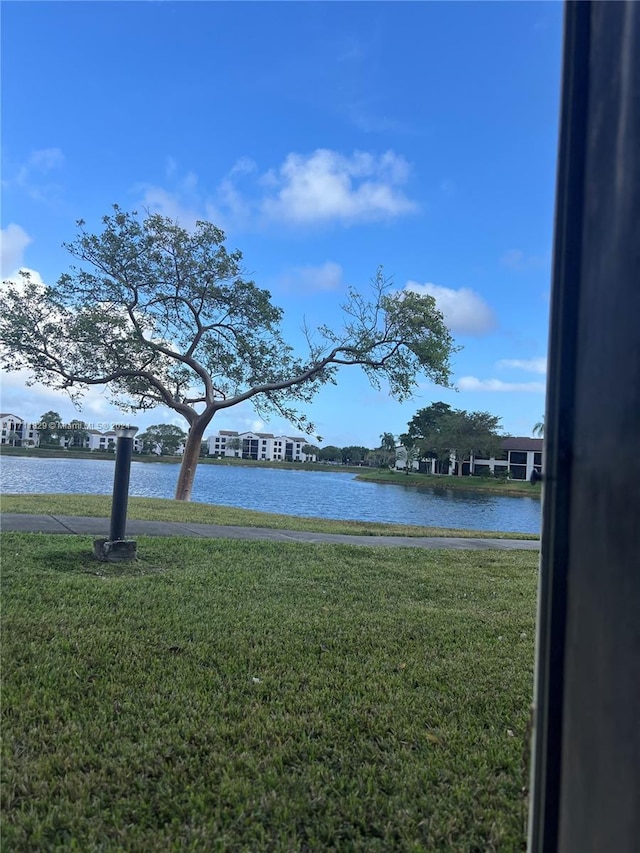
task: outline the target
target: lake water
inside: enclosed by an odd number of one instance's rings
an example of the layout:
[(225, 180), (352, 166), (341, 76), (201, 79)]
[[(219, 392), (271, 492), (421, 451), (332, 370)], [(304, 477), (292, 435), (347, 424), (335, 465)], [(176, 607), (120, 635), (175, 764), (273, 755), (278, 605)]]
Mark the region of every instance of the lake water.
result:
[[(526, 497), (511, 497), (473, 491), (463, 492), (447, 488), (427, 489), (357, 481), (354, 474), (337, 471), (306, 471), (204, 464), (198, 467), (192, 495), (194, 501), (300, 516), (385, 522), (512, 532), (539, 533), (541, 524), (541, 505), (538, 499)], [(3, 456), (0, 465), (0, 488), (3, 493), (58, 493), (111, 494), (115, 464), (112, 460), (52, 459)], [(130, 495), (173, 499), (179, 468), (178, 463), (145, 463), (133, 461), (131, 469)]]

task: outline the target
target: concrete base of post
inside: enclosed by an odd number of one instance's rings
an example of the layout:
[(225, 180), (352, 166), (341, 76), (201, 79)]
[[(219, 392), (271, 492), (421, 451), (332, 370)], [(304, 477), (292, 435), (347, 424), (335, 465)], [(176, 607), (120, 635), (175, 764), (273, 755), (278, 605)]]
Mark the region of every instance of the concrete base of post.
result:
[(136, 541), (130, 540), (119, 540), (113, 541), (102, 538), (94, 540), (93, 551), (95, 557), (99, 560), (105, 562), (119, 562), (136, 560), (137, 545)]

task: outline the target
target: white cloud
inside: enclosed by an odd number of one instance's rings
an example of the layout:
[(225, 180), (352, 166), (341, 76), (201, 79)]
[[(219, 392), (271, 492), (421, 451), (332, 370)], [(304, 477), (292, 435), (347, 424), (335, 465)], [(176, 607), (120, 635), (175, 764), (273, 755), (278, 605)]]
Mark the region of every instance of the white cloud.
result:
[(520, 249), (510, 249), (501, 257), (500, 262), (503, 266), (518, 272), (526, 272), (547, 267), (549, 263), (549, 256), (532, 255), (528, 255)]
[[(143, 188), (143, 194), (139, 203), (144, 210), (167, 217), (177, 222), (186, 229), (193, 229), (197, 220), (205, 218), (209, 218), (206, 212), (200, 209), (198, 203), (193, 204), (185, 201), (183, 192), (171, 192), (157, 186), (147, 185)], [(211, 220), (218, 224), (212, 216)]]
[(238, 174), (251, 174), (257, 170), (257, 165), (253, 159), (243, 156), (238, 159), (230, 171), (228, 176), (232, 176)]
[(488, 379), (482, 380), (472, 376), (463, 376), (457, 382), (457, 387), (462, 391), (501, 392), (521, 392), (544, 393), (545, 389), (545, 384), (541, 382), (515, 383), (506, 382), (496, 379)]
[(529, 372), (545, 375), (547, 371), (547, 361), (546, 357), (540, 357), (526, 360), (514, 359), (503, 359), (498, 362), (498, 367), (503, 368), (518, 369)]
[(168, 156), (165, 161), (165, 173), (167, 178), (172, 178), (175, 173), (177, 169), (177, 164), (176, 160), (172, 157)]
[(50, 183), (44, 176), (55, 170), (60, 169), (64, 164), (65, 158), (60, 148), (47, 148), (33, 151), (25, 162), (18, 166), (15, 172), (3, 181), (4, 186), (18, 186), (34, 200), (49, 202), (54, 201), (60, 191), (60, 186), (54, 183)]
[(64, 156), (60, 148), (54, 148), (40, 149), (33, 152), (30, 156), (27, 164), (31, 169), (45, 173), (53, 169), (61, 167), (64, 162)]
[(281, 285), (286, 289), (306, 292), (323, 291), (336, 291), (342, 286), (342, 279), (343, 271), (341, 265), (328, 261), (319, 266), (306, 266), (294, 268), (280, 279)]
[(405, 159), (389, 151), (379, 157), (365, 152), (355, 152), (350, 158), (330, 149), (317, 149), (314, 153), (307, 156), (291, 152), (277, 171), (268, 172), (263, 183), (272, 184), (277, 191), (275, 195), (262, 200), (261, 209), (267, 219), (302, 224), (320, 223), (335, 220), (347, 223), (384, 219), (414, 212), (418, 207), (397, 187), (407, 181), (410, 167)]
[(389, 151), (379, 156), (365, 152), (356, 152), (349, 157), (328, 149), (319, 149), (309, 155), (290, 153), (281, 165), (259, 174), (257, 164), (247, 156), (239, 158), (211, 193), (204, 190), (193, 172), (176, 181), (177, 164), (170, 158), (165, 172), (173, 185), (171, 189), (143, 183), (138, 189), (143, 193), (140, 204), (143, 208), (179, 221), (184, 227), (192, 228), (196, 220), (206, 218), (225, 230), (234, 227), (269, 223), (320, 224), (335, 221), (345, 224), (386, 219), (414, 212), (418, 209), (416, 203), (407, 198), (400, 187), (408, 180), (410, 167), (404, 158)]
[(32, 242), (32, 239), (22, 227), (11, 222), (6, 228), (1, 230), (0, 235), (0, 245), (1, 253), (0, 264), (2, 276), (9, 276), (17, 272), (23, 265), (23, 257), (25, 248)]
[(486, 334), (495, 328), (496, 322), (492, 309), (479, 294), (468, 288), (453, 289), (430, 283), (420, 284), (413, 281), (408, 281), (404, 290), (423, 295), (430, 295), (435, 298), (437, 307), (443, 314), (448, 327), (455, 333), (477, 336)]
[(20, 267), (19, 270), (15, 270), (11, 275), (3, 279), (0, 289), (4, 288), (5, 283), (12, 285), (20, 292), (24, 294), (25, 284), (25, 279), (22, 274), (27, 274), (29, 278), (29, 282), (40, 289), (44, 288), (45, 284), (39, 272), (25, 267)]

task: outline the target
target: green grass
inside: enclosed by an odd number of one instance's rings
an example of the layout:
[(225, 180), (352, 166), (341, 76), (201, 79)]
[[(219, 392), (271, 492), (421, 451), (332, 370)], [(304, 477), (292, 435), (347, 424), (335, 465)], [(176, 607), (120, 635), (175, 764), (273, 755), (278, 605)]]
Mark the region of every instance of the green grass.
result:
[(524, 849), (527, 720), (531, 701), (537, 555), (525, 552), (441, 552), (217, 540), (139, 539), (140, 561), (123, 567), (107, 567), (90, 559), (90, 539), (30, 534), (3, 534), (3, 849), (14, 851), (316, 851), (515, 851)]
[[(275, 514), (224, 506), (161, 499), (129, 498), (128, 515), (130, 519), (212, 524), (359, 535), (434, 536), (449, 536), (483, 538), (539, 539), (538, 534), (526, 534), (469, 530), (452, 528), (438, 528), (368, 522), (308, 518)], [(1, 506), (3, 513), (18, 513), (100, 517), (109, 517), (111, 509), (111, 496), (60, 494), (17, 494), (2, 496)]]
[(357, 479), (375, 482), (436, 489), (457, 489), (469, 491), (482, 491), (511, 496), (526, 496), (539, 498), (541, 494), (541, 484), (533, 484), (527, 481), (505, 480), (498, 478), (482, 477), (429, 475), (418, 473), (405, 474), (404, 472), (376, 470), (359, 470)]

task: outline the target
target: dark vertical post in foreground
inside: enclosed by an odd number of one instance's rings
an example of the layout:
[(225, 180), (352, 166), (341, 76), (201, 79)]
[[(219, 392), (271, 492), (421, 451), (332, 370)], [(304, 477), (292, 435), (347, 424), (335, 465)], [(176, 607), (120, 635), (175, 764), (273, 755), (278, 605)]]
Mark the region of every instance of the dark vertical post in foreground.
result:
[(136, 555), (136, 542), (125, 538), (131, 462), (133, 446), (133, 439), (138, 427), (122, 426), (115, 426), (115, 431), (117, 436), (114, 479), (109, 539), (94, 540), (94, 554), (100, 560), (112, 562), (135, 559)]
[(120, 541), (125, 539), (130, 473), (133, 445), (133, 435), (129, 436), (124, 434), (124, 430), (116, 428), (117, 436), (114, 481), (110, 529), (110, 541)]
[(637, 853), (640, 840), (640, 67), (640, 2), (567, 2), (566, 6), (561, 123), (558, 171), (545, 442), (546, 454), (536, 668), (536, 716), (534, 732), (529, 853)]

